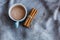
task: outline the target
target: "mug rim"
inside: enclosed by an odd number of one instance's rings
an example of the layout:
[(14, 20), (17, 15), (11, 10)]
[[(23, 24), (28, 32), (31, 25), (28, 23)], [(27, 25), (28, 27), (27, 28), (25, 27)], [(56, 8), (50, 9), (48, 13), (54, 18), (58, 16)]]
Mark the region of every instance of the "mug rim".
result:
[[(17, 4), (13, 4), (9, 9), (9, 16), (13, 21), (17, 21), (21, 22), (22, 21), (26, 18), (27, 14), (27, 10), (25, 6), (24, 5), (20, 3), (15, 3)], [(11, 15), (11, 11), (13, 7), (18, 6), (18, 5), (22, 6), (25, 10), (25, 14), (23, 18), (19, 20), (14, 19)]]

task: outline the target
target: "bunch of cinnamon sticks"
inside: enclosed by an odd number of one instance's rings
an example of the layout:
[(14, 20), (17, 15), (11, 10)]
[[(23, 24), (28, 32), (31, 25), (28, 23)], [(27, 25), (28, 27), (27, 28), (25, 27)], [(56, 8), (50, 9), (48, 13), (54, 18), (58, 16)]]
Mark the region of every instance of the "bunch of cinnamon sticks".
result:
[(32, 8), (32, 9), (25, 22), (24, 21), (24, 26), (29, 28), (32, 21), (34, 17), (37, 13), (37, 10), (34, 8)]

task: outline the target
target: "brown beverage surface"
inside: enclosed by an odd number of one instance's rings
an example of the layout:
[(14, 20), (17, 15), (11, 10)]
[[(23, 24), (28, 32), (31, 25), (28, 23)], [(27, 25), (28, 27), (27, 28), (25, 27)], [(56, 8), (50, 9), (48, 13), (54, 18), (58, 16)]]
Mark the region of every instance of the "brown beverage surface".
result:
[(11, 15), (13, 19), (18, 20), (22, 19), (25, 15), (25, 11), (24, 7), (18, 5), (18, 6), (13, 7), (11, 11)]

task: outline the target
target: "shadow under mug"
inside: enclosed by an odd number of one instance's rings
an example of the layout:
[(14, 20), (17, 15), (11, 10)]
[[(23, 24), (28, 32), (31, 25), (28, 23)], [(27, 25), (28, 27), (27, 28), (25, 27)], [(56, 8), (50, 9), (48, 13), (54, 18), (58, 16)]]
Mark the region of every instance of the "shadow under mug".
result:
[[(10, 18), (14, 21), (16, 21), (16, 28), (20, 27), (19, 26), (19, 22), (22, 22), (24, 19), (25, 21), (25, 19), (27, 15), (27, 11), (26, 7), (22, 4), (21, 3), (17, 3), (13, 5), (9, 8), (9, 10), (8, 14)], [(13, 17), (12, 19), (11, 12), (11, 11), (13, 7), (18, 6), (18, 5), (22, 6), (25, 10), (25, 15), (22, 19), (18, 20), (15, 20)]]

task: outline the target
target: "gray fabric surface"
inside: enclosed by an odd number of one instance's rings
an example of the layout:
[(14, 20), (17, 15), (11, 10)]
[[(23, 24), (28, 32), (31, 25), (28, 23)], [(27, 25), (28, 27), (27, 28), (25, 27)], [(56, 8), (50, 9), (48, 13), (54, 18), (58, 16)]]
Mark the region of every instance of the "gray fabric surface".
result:
[[(50, 0), (46, 1), (48, 0), (43, 1), (45, 0), (0, 0), (0, 40), (60, 40), (60, 14), (58, 14), (58, 16), (56, 17), (58, 17), (56, 21), (53, 19), (54, 10), (58, 7), (56, 6), (60, 6), (60, 0), (52, 0), (54, 1)], [(23, 23), (20, 23), (19, 28), (16, 28), (15, 25), (16, 22), (13, 21), (9, 18), (8, 13), (9, 8), (14, 4), (17, 3), (21, 3), (25, 5), (28, 11), (28, 14), (32, 8), (36, 8), (38, 11), (37, 15), (36, 15), (31, 24), (30, 28), (26, 28), (21, 25)], [(45, 14), (45, 15), (42, 14), (46, 13)]]

